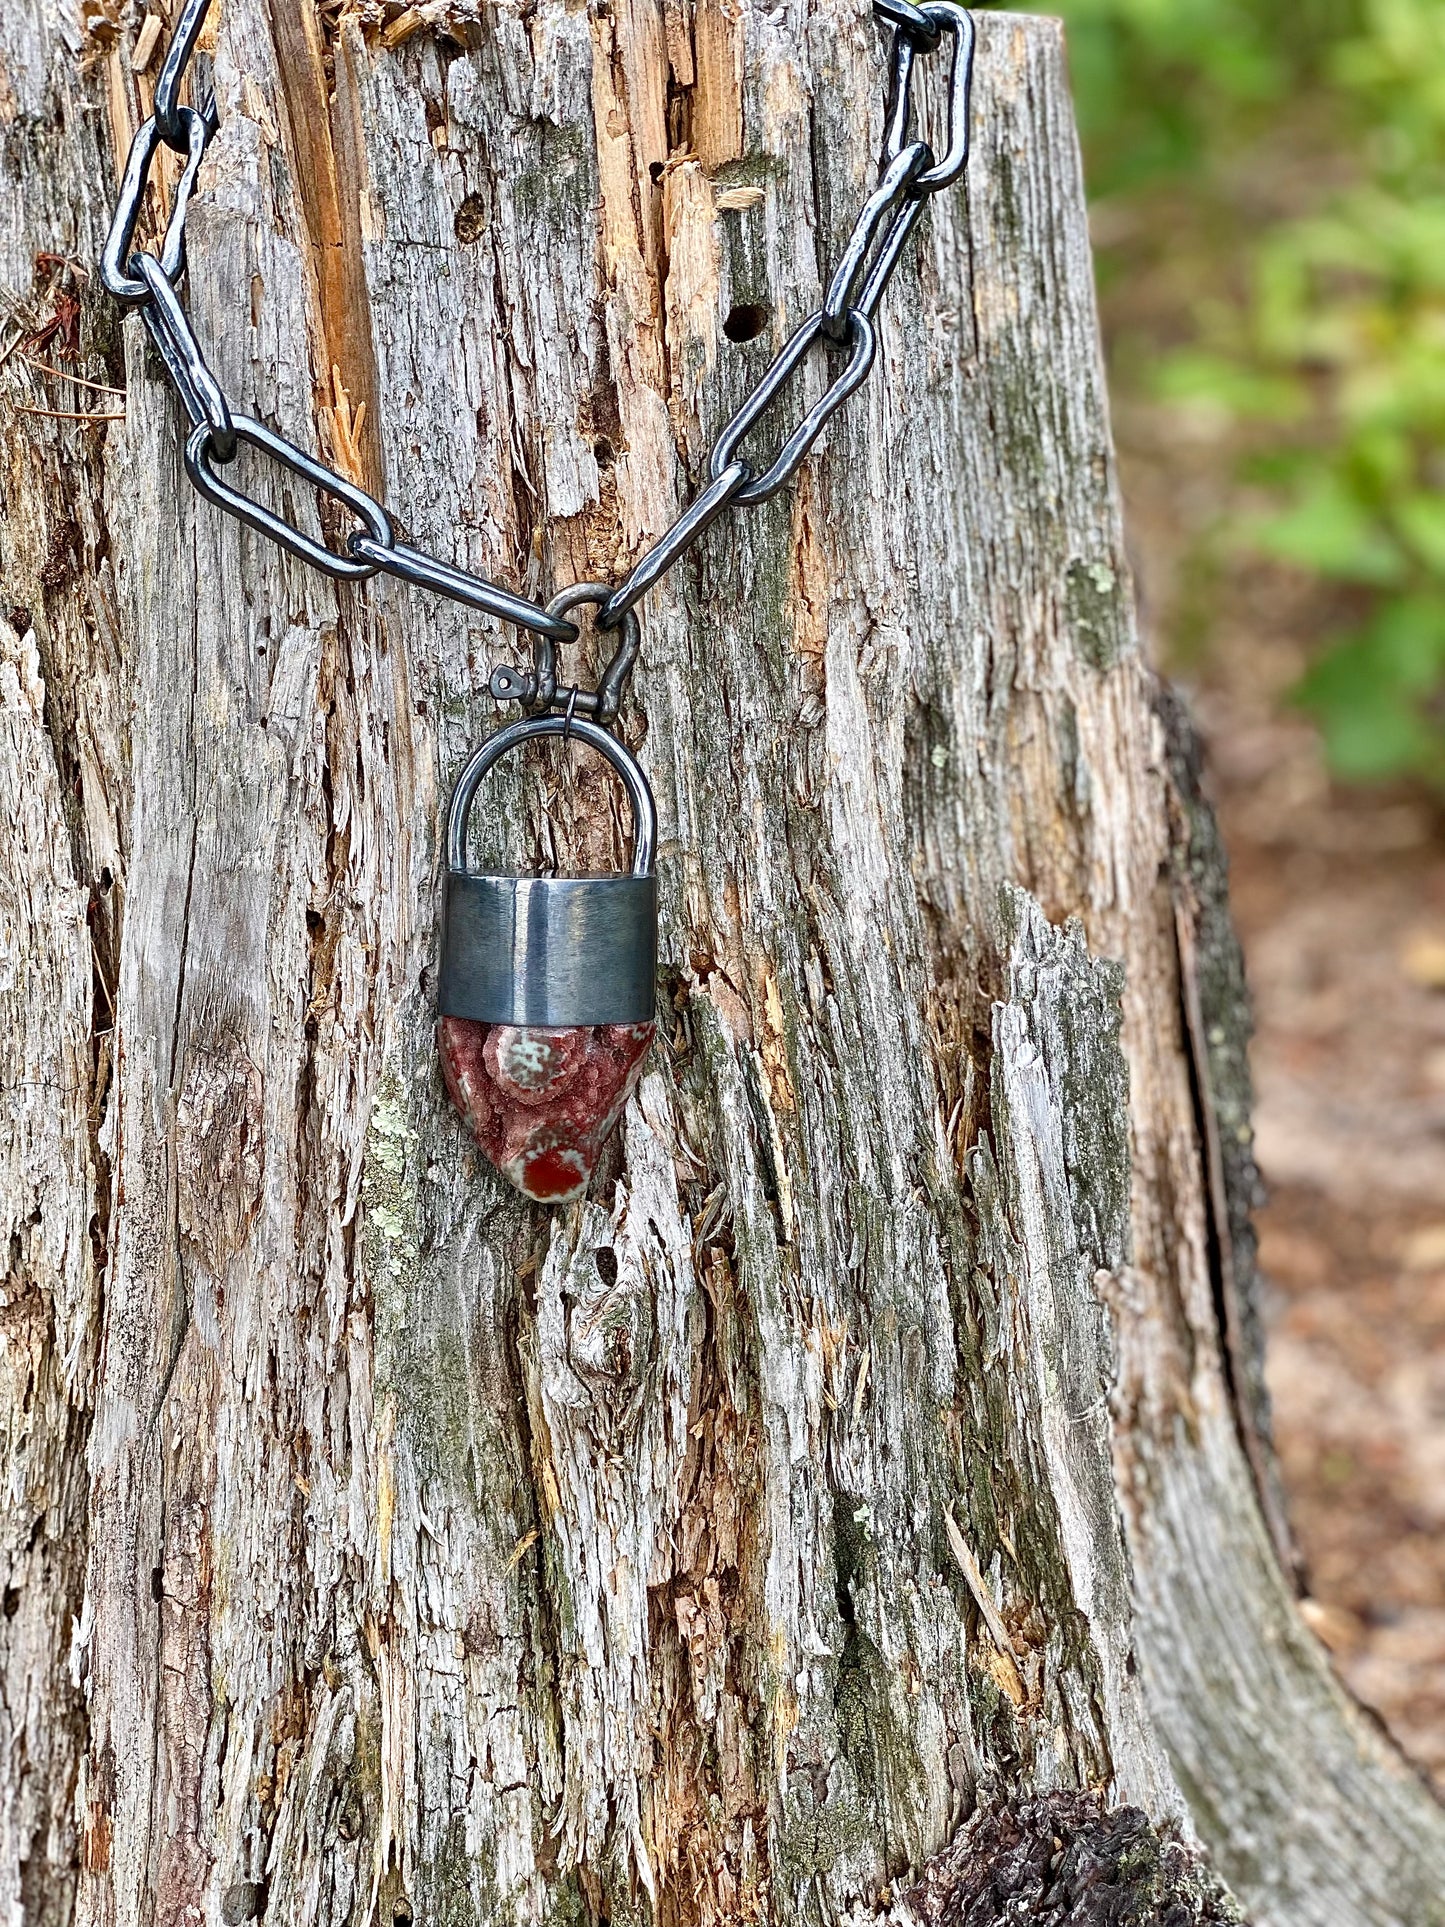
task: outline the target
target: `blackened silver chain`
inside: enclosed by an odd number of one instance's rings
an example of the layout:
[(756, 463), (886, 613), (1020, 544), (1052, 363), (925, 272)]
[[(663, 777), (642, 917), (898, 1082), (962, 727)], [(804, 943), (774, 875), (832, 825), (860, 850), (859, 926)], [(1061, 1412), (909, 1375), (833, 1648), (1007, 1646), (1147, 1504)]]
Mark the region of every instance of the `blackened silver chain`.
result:
[[(554, 709), (613, 722), (641, 643), (636, 605), (724, 511), (767, 502), (792, 478), (832, 417), (869, 374), (877, 357), (875, 315), (929, 198), (959, 180), (968, 158), (975, 30), (971, 15), (953, 0), (873, 0), (874, 14), (893, 30), (891, 73), (879, 180), (858, 218), (820, 309), (801, 323), (716, 441), (709, 462), (709, 483), (618, 586), (578, 584), (542, 605), (400, 542), (385, 509), (369, 493), (257, 419), (234, 410), (204, 356), (178, 290), (185, 268), (185, 221), (202, 159), (219, 122), (213, 97), (189, 106), (181, 98), (212, 0), (185, 0), (160, 69), (152, 113), (133, 137), (101, 263), (102, 284), (118, 301), (140, 313), (191, 423), (184, 459), (192, 482), (204, 497), (333, 579), (362, 581), (382, 570), (531, 632), (534, 652), (529, 670), (500, 665), (489, 678), (492, 696), (540, 714)], [(340, 551), (308, 535), (222, 477), (243, 443), (345, 506), (357, 521)], [(814, 348), (843, 362), (827, 389), (802, 416), (767, 465), (759, 469), (739, 452)], [(558, 685), (556, 647), (579, 637), (568, 610), (595, 605), (599, 630), (620, 632), (617, 648), (595, 691)], [(946, 142), (942, 156), (913, 134), (916, 61), (936, 52), (946, 40), (951, 47)], [(185, 157), (159, 251), (134, 250), (135, 235), (157, 154), (163, 146)]]

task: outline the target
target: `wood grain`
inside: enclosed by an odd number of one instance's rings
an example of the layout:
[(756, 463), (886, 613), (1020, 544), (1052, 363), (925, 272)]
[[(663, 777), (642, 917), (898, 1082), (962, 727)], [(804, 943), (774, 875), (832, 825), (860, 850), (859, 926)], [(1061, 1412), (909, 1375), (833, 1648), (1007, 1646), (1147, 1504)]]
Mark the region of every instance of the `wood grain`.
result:
[[(878, 370), (789, 495), (716, 531), (646, 607), (644, 659), (624, 719), (661, 804), (666, 1035), (590, 1204), (550, 1217), (517, 1201), (470, 1148), (444, 1099), (430, 1044), (440, 813), (450, 780), (493, 717), (485, 676), (514, 639), (390, 582), (337, 590), (193, 499), (180, 469), (180, 424), (137, 324), (119, 328), (91, 280), (113, 173), (107, 99), (136, 108), (134, 6), (79, 29), (61, 0), (0, 9), (0, 347), (52, 313), (67, 257), (83, 295), (80, 373), (125, 386), (126, 420), (96, 429), (17, 411), (53, 392), (15, 355), (0, 374), (4, 930), (0, 1031), (5, 1616), (0, 1619), (0, 1913), (9, 1922), (461, 1923), (834, 1921), (871, 1914), (985, 1802), (1088, 1785), (1199, 1835), (1259, 1927), (1423, 1927), (1441, 1920), (1442, 1816), (1335, 1683), (1279, 1569), (1249, 1460), (1268, 1464), (1252, 1352), (1247, 1112), (1238, 970), (1182, 724), (1141, 655), (1120, 526), (1077, 153), (1056, 26), (984, 15), (968, 185), (936, 204), (884, 310)], [(214, 49), (222, 123), (192, 216), (190, 298), (198, 331), (236, 400), (313, 448), (338, 365), (399, 524), (413, 540), (530, 591), (621, 572), (699, 484), (711, 439), (820, 290), (871, 177), (882, 119), (882, 48), (864, 1), (421, 6), (415, 19), (228, 0)], [(540, 760), (499, 780), (482, 833), (496, 857), (617, 861), (621, 811), (596, 770)], [(248, 460), (245, 484), (316, 533), (317, 505)], [(773, 318), (750, 344), (721, 330), (742, 302)]]

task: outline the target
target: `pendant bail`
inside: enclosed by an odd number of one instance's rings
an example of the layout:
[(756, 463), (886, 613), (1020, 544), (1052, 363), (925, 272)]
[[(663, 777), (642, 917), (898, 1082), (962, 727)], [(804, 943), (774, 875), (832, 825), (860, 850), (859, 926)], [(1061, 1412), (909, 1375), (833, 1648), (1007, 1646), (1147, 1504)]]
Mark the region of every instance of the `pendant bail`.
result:
[[(641, 627), (634, 608), (630, 607), (607, 623), (599, 619), (599, 629), (619, 628), (620, 632), (616, 649), (593, 692), (557, 684), (557, 644), (549, 634), (534, 634), (532, 667), (525, 672), (510, 664), (497, 664), (489, 678), (489, 691), (498, 702), (515, 701), (532, 711), (548, 712), (564, 701), (570, 713), (580, 711), (602, 723), (611, 723), (618, 715), (622, 694), (641, 648)], [(546, 607), (547, 616), (566, 623), (572, 608), (593, 605), (604, 613), (613, 593), (605, 584), (581, 582), (559, 593)]]

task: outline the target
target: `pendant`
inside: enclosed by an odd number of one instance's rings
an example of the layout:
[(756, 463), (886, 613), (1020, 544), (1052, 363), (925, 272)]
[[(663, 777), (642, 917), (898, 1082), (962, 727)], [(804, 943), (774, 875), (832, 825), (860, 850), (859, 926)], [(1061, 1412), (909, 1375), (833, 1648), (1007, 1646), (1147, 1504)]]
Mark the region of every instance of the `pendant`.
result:
[[(584, 1195), (604, 1146), (641, 1074), (655, 1030), (657, 889), (653, 863), (655, 807), (645, 775), (623, 744), (594, 722), (543, 714), (503, 728), (473, 753), (458, 782), (449, 809), (437, 1037), (444, 1081), (454, 1104), (483, 1152), (523, 1194), (539, 1202), (562, 1203)], [(633, 814), (634, 856), (631, 874), (543, 878), (476, 874), (466, 867), (466, 832), (473, 797), (482, 778), (511, 749), (546, 735), (575, 736), (605, 758), (624, 782)]]
[(445, 1016), (438, 1023), (438, 1044), (444, 1079), (451, 1099), (486, 1156), (524, 1195), (538, 1202), (563, 1203), (585, 1195), (599, 1155), (640, 1075), (656, 1028), (653, 1023), (560, 1028), (482, 1024)]

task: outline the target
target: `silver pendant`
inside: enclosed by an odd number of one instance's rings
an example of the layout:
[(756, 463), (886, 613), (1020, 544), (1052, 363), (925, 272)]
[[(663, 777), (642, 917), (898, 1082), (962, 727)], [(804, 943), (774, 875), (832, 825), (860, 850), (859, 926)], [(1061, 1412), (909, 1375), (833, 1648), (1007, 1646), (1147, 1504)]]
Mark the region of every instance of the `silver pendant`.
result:
[[(654, 1033), (657, 932), (656, 811), (646, 776), (623, 744), (594, 722), (552, 714), (527, 718), (496, 733), (471, 756), (454, 790), (449, 811), (437, 1040), (449, 1093), (481, 1148), (520, 1190), (537, 1201), (560, 1202), (581, 1196), (641, 1070)], [(479, 875), (467, 869), (466, 834), (473, 799), (481, 779), (511, 750), (542, 736), (572, 736), (603, 756), (621, 778), (632, 806), (634, 844), (632, 872), (575, 877)]]

